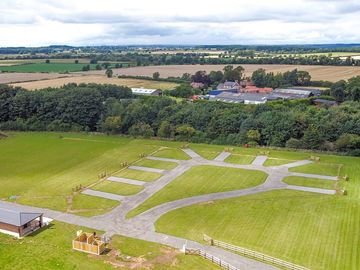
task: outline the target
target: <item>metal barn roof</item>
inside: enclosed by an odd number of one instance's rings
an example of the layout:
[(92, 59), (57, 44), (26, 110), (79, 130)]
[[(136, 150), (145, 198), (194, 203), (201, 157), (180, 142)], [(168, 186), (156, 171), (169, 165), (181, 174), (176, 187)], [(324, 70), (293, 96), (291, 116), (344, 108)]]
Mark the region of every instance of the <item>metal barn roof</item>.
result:
[(16, 226), (21, 226), (33, 220), (42, 215), (42, 213), (33, 213), (25, 211), (21, 206), (13, 205), (6, 203), (7, 204), (0, 202), (0, 222), (13, 225)]

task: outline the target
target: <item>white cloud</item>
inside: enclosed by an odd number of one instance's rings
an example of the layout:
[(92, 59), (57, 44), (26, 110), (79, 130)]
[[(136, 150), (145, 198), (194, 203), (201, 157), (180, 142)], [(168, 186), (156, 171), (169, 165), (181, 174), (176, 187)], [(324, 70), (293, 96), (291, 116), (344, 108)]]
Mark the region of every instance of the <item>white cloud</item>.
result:
[(166, 0), (133, 0), (129, 1), (109, 0), (96, 1), (90, 0), (1, 0), (0, 5), (0, 46), (34, 46), (56, 44), (83, 45), (152, 44), (282, 44), (307, 43), (337, 43), (360, 42), (360, 34), (357, 33), (360, 28), (360, 3), (356, 0), (300, 0), (296, 1), (280, 0), (225, 0), (219, 1), (189, 0), (176, 1)]

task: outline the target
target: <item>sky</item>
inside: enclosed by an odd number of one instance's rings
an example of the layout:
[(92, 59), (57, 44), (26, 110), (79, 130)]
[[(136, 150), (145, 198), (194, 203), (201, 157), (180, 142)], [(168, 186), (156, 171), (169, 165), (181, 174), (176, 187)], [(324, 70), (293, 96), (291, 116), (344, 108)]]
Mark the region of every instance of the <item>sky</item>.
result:
[(0, 0), (0, 47), (10, 46), (83, 45), (143, 45), (162, 44), (171, 45), (232, 44), (306, 44), (343, 43), (360, 43), (360, 0), (223, 0), (219, 1), (207, 0), (102, 0)]

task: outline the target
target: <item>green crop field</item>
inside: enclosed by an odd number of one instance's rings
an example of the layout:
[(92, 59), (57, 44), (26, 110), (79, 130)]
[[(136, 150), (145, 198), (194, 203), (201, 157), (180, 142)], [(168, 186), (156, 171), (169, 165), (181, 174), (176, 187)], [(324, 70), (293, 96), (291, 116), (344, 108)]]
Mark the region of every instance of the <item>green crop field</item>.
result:
[(128, 217), (132, 217), (157, 205), (167, 202), (189, 197), (206, 194), (242, 189), (258, 185), (264, 182), (266, 177), (265, 173), (258, 171), (252, 171), (240, 169), (209, 166), (198, 166), (192, 168), (176, 179), (151, 197), (137, 208), (130, 212), (129, 211)]
[[(16, 72), (27, 73), (40, 72), (51, 73), (53, 72), (58, 73), (71, 72), (82, 71), (82, 69), (85, 64), (65, 63), (29, 63), (27, 64), (16, 65), (8, 66), (0, 66), (0, 71), (9, 72)], [(95, 70), (96, 64), (91, 64), (90, 67), (93, 70)]]
[[(179, 270), (192, 270), (205, 269), (214, 270), (220, 268), (198, 256), (187, 256), (176, 251), (168, 247), (140, 240), (115, 235), (112, 239), (109, 252), (100, 256), (90, 256), (84, 253), (71, 250), (71, 241), (75, 238), (77, 230), (81, 229), (87, 232), (93, 232), (93, 229), (83, 228), (59, 222), (53, 222), (50, 227), (41, 230), (21, 240), (17, 240), (4, 234), (0, 234), (0, 265), (2, 270), (36, 270), (55, 269), (68, 270), (73, 269), (102, 270), (125, 269), (123, 270), (138, 269), (144, 269), (164, 270), (168, 269)], [(110, 263), (111, 262), (115, 264), (116, 268)]]
[[(349, 182), (340, 181), (341, 185), (345, 187), (348, 192), (348, 196), (336, 195), (324, 195), (298, 191), (282, 190), (268, 192), (231, 199), (215, 201), (211, 204), (194, 205), (171, 212), (161, 217), (156, 224), (157, 231), (200, 241), (203, 233), (207, 234), (217, 239), (248, 248), (314, 269), (360, 269), (359, 255), (360, 251), (360, 233), (359, 229), (360, 215), (360, 159), (352, 157), (326, 156), (321, 154), (321, 162), (304, 166), (298, 170), (304, 172), (321, 174), (327, 170), (329, 174), (335, 174), (339, 165), (341, 163), (340, 175), (349, 175)], [(289, 158), (289, 162), (299, 159), (307, 153), (279, 151), (271, 151), (271, 156), (284, 159)]]

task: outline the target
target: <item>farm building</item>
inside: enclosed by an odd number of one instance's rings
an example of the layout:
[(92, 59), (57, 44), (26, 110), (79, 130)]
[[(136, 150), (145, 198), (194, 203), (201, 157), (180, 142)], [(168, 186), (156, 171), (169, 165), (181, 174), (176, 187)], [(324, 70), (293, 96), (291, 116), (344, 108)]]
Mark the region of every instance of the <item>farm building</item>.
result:
[(96, 233), (87, 233), (80, 231), (78, 231), (77, 236), (72, 242), (73, 249), (79, 251), (81, 251), (87, 253), (99, 255), (103, 253), (105, 249), (105, 242), (101, 241), (96, 235)]
[(227, 81), (223, 83), (220, 83), (215, 90), (208, 91), (210, 96), (215, 96), (220, 94), (224, 92), (233, 93), (238, 93), (240, 90), (240, 84), (237, 82), (231, 82)]
[(270, 93), (274, 90), (271, 88), (261, 88), (254, 86), (247, 86), (243, 88), (242, 87), (240, 91), (246, 93)]
[(237, 82), (225, 81), (227, 82), (221, 83), (217, 86), (217, 90), (239, 90), (240, 86), (241, 85)]
[(131, 88), (133, 94), (142, 95), (156, 96), (160, 96), (162, 93), (162, 91), (157, 89), (153, 89), (139, 88)]
[(317, 105), (322, 106), (329, 107), (338, 105), (337, 104), (337, 102), (332, 100), (320, 99), (315, 99), (314, 98), (313, 103)]
[(279, 98), (288, 99), (307, 98), (314, 95), (311, 90), (303, 89), (285, 88), (278, 88), (273, 91), (273, 94), (279, 97)]
[(0, 232), (14, 236), (18, 238), (21, 238), (35, 231), (43, 226), (43, 213), (36, 213), (24, 211), (20, 206), (5, 204), (0, 202)]
[(224, 92), (220, 94), (215, 96), (210, 96), (210, 100), (213, 101), (220, 101), (228, 103), (234, 103), (255, 104), (262, 104), (267, 102), (268, 97), (266, 94), (252, 93), (238, 93)]

